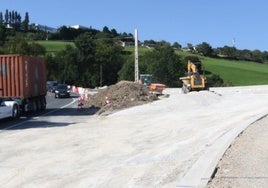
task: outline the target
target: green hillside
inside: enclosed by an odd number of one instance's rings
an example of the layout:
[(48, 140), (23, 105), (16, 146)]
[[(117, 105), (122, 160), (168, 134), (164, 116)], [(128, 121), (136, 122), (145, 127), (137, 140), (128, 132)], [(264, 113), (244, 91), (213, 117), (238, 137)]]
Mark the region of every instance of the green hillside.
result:
[(206, 70), (211, 73), (220, 75), (220, 76), (225, 82), (229, 81), (235, 86), (257, 85), (268, 84), (268, 64), (263, 64), (250, 62), (242, 61), (235, 61), (219, 59), (211, 58), (202, 58), (202, 61), (204, 65)]
[[(263, 64), (251, 62), (241, 61), (236, 61), (221, 59), (212, 58), (204, 57), (200, 57), (206, 71), (208, 77), (213, 74), (217, 74), (226, 82), (231, 82), (235, 86), (258, 85), (268, 84), (268, 64)], [(74, 42), (51, 41), (38, 41), (38, 43), (42, 45), (46, 48), (47, 52), (56, 52), (65, 48), (66, 45), (70, 45), (74, 46)], [(145, 47), (139, 47), (139, 55), (142, 56), (146, 52), (151, 50)], [(176, 51), (176, 53), (182, 57), (181, 59), (186, 56), (191, 55), (189, 52), (181, 51)], [(132, 46), (130, 47), (125, 47), (125, 51), (129, 52), (134, 55), (134, 47)]]
[(45, 47), (46, 51), (50, 53), (54, 53), (56, 52), (64, 49), (66, 45), (68, 45), (75, 46), (73, 42), (69, 42), (57, 41), (38, 41), (36, 42)]
[[(151, 50), (152, 50), (152, 49), (145, 47), (139, 47), (138, 52), (139, 56), (141, 56), (145, 53)], [(134, 54), (134, 47), (132, 46), (126, 46), (124, 50), (133, 54)]]

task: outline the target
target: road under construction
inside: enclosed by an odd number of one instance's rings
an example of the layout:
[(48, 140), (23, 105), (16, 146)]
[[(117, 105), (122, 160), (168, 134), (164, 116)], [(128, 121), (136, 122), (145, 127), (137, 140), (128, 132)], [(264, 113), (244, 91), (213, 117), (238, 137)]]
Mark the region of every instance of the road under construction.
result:
[[(26, 122), (32, 124), (42, 121), (43, 128), (33, 128), (2, 131), (0, 139), (0, 151), (1, 168), (4, 173), (0, 173), (0, 184), (6, 187), (41, 187), (99, 187), (201, 187), (205, 187), (224, 153), (241, 132), (253, 123), (268, 114), (268, 86), (248, 86), (244, 87), (211, 88), (198, 92), (194, 91), (183, 95), (181, 88), (166, 88), (163, 92), (170, 97), (136, 106), (115, 111), (104, 115), (90, 114), (90, 107), (81, 114), (69, 116), (64, 113), (56, 115), (51, 114), (30, 119)], [(63, 122), (65, 126), (60, 126)]]

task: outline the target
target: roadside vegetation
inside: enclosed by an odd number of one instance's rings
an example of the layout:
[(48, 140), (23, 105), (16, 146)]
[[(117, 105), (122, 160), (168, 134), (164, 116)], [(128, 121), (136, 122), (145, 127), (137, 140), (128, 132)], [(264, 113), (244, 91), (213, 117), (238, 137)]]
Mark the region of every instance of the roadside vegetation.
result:
[[(26, 13), (24, 19), (15, 11), (8, 11), (7, 9), (5, 13), (0, 12), (0, 53), (4, 54), (17, 53), (32, 56), (38, 56), (45, 59), (47, 64), (47, 80), (57, 80), (63, 83), (78, 85), (85, 87), (96, 87), (114, 84), (122, 80), (134, 80), (134, 36), (130, 33), (119, 33), (114, 29), (110, 29), (105, 26), (102, 31), (91, 28), (87, 29), (75, 29), (64, 26), (60, 27), (56, 32), (51, 33), (47, 31), (41, 30), (34, 25), (29, 23), (29, 14)], [(228, 46), (213, 48), (206, 42), (196, 45), (188, 44), (184, 48), (177, 42), (171, 44), (166, 41), (145, 40), (139, 43), (139, 72), (142, 74), (152, 74), (156, 81), (165, 84), (169, 87), (181, 87), (179, 77), (184, 76), (186, 69), (186, 60), (193, 57), (197, 60), (203, 63), (210, 86), (234, 86), (268, 84), (268, 51), (262, 52), (258, 50), (241, 50)]]

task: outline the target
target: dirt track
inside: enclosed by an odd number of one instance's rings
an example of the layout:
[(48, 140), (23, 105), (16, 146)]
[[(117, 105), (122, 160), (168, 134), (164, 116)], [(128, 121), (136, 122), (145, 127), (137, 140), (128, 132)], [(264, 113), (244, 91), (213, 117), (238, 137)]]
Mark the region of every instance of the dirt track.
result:
[(259, 118), (260, 114), (268, 113), (268, 86), (257, 86), (253, 87), (216, 88), (211, 92), (206, 91), (190, 93), (186, 95), (180, 93), (180, 89), (169, 89), (165, 91), (171, 97), (150, 103), (119, 111), (108, 116), (73, 116), (41, 117), (37, 120), (50, 121), (56, 123), (64, 122), (70, 124), (66, 126), (7, 131), (1, 132), (0, 143), (0, 155), (1, 167), (0, 184), (6, 187), (137, 187), (176, 187), (177, 183), (191, 167), (216, 140), (239, 124), (254, 118)]

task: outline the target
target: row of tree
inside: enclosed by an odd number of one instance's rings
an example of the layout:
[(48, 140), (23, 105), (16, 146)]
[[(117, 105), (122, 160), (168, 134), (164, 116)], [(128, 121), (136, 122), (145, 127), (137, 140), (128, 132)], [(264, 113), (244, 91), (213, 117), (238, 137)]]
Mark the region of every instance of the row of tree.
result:
[(9, 11), (7, 8), (4, 15), (1, 11), (0, 14), (0, 25), (4, 25), (6, 27), (11, 28), (16, 31), (17, 31), (21, 30), (28, 31), (29, 25), (29, 14), (30, 13), (26, 12), (23, 21), (21, 15), (16, 11)]
[[(87, 87), (93, 87), (113, 84), (121, 80), (129, 80), (133, 81), (134, 77), (134, 58), (133, 54), (126, 54), (122, 46), (118, 44), (117, 40), (105, 38), (105, 34), (102, 38), (96, 38), (96, 36), (89, 32), (80, 35), (75, 40), (75, 46), (77, 47), (68, 46), (62, 51), (56, 53), (55, 57), (51, 56), (47, 59), (47, 64), (50, 71), (47, 76), (54, 80), (60, 80), (68, 83), (80, 85)], [(178, 78), (184, 74), (184, 70), (179, 56), (176, 54), (171, 46), (162, 46), (161, 48), (146, 52), (139, 60), (139, 70), (141, 74), (144, 73), (153, 74), (155, 78), (161, 82), (166, 84), (171, 87), (178, 87)]]
[(268, 52), (266, 51), (262, 52), (259, 50), (253, 50), (253, 51), (245, 49), (244, 50), (240, 50), (234, 47), (227, 46), (216, 48), (215, 49), (210, 46), (211, 45), (205, 42), (204, 42), (195, 46), (194, 46), (191, 44), (187, 44), (188, 49), (193, 53), (196, 53), (205, 56), (212, 57), (229, 59), (234, 60), (239, 60), (252, 61), (260, 63), (264, 63), (268, 61)]
[[(0, 53), (16, 53), (34, 56), (41, 56), (46, 60), (47, 68), (47, 80), (57, 80), (63, 83), (79, 85), (85, 87), (94, 87), (113, 84), (121, 80), (134, 80), (134, 53), (127, 53), (117, 39), (108, 37), (111, 33), (105, 29), (96, 33), (92, 32), (81, 33), (74, 41), (75, 46), (68, 45), (62, 50), (52, 54), (46, 52), (45, 48), (39, 44), (32, 41), (30, 42), (25, 39), (26, 33), (18, 33), (14, 36), (9, 38), (0, 49)], [(185, 65), (183, 65), (181, 58), (175, 53), (174, 48), (166, 43), (159, 43), (158, 47), (145, 53), (144, 55), (140, 56), (139, 65), (141, 74), (153, 74), (156, 80), (162, 83), (166, 84), (170, 87), (178, 87), (178, 78), (184, 74)]]

